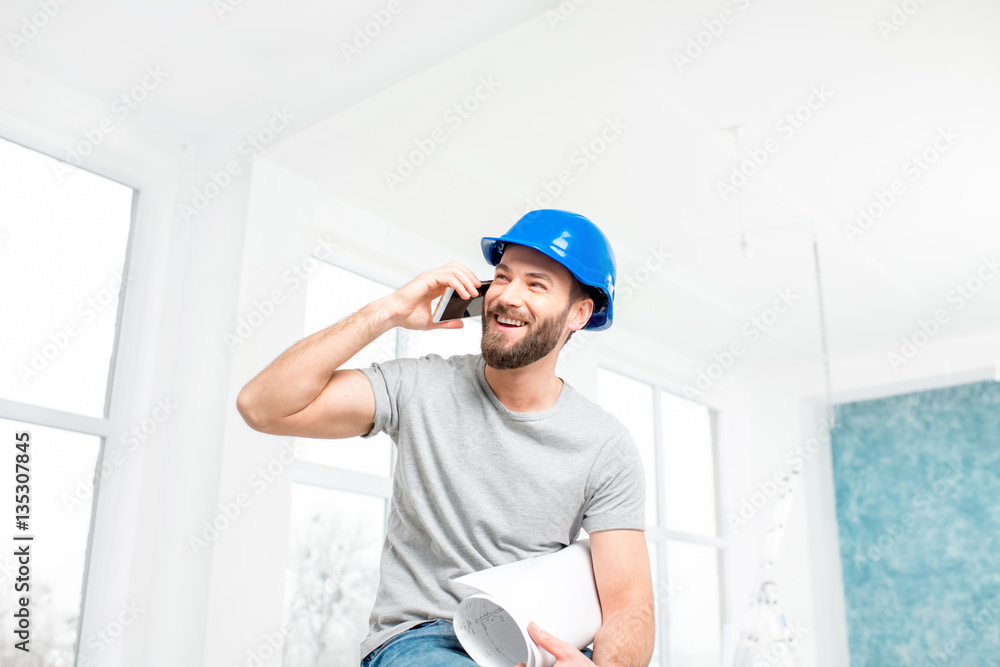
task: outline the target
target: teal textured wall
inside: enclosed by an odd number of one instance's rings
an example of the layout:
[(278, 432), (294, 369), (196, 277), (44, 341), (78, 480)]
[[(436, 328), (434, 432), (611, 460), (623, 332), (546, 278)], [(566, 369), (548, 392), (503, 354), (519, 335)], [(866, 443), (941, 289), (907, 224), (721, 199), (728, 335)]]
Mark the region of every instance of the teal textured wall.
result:
[(837, 406), (837, 423), (831, 434), (837, 513), (852, 667), (918, 665), (1000, 666), (1000, 382), (983, 382)]

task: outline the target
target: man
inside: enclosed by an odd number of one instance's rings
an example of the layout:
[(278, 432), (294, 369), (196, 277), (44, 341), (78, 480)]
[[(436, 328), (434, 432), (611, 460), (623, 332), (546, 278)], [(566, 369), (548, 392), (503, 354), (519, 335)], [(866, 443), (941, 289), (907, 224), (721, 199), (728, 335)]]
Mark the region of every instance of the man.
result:
[(380, 581), (368, 635), (361, 647), (362, 667), (409, 665), (474, 665), (455, 638), (450, 620), (464, 592), (453, 580), (463, 574), (559, 550), (577, 539), (581, 527), (588, 531), (603, 619), (590, 656), (533, 625), (528, 629), (534, 641), (557, 657), (559, 665), (647, 665), (654, 638), (653, 601), (648, 554), (644, 537), (644, 475), (635, 445), (625, 426), (554, 375), (558, 352), (574, 330), (608, 328), (612, 322), (615, 269), (614, 254), (604, 234), (584, 216), (544, 209), (526, 214), (503, 237), (482, 239), (483, 256), (497, 269), (483, 304), (482, 354), (390, 360), (361, 370), (339, 367), (378, 336), (396, 326), (418, 330), (460, 328), (461, 320), (433, 324), (432, 302), (450, 286), (464, 299), (476, 294), (481, 283), (470, 269), (456, 262), (421, 274), (392, 294), (292, 346), (242, 389), (236, 405), (249, 426), (266, 433), (321, 438), (370, 437), (385, 430), (398, 446), (392, 498), (380, 566)]

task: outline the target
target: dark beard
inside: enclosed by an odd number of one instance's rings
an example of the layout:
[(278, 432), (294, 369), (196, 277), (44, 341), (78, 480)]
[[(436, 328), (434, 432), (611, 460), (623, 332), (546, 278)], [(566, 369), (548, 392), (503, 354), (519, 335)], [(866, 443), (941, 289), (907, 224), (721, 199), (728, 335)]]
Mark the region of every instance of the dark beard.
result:
[(500, 309), (493, 309), (488, 313), (484, 310), (481, 316), (483, 333), (481, 341), (482, 355), (487, 365), (499, 370), (508, 370), (520, 368), (541, 359), (554, 349), (562, 334), (566, 315), (569, 313), (570, 303), (561, 315), (524, 325), (535, 327), (534, 333), (529, 333), (511, 347), (504, 346), (505, 333), (489, 330), (489, 322), (494, 314), (507, 315)]

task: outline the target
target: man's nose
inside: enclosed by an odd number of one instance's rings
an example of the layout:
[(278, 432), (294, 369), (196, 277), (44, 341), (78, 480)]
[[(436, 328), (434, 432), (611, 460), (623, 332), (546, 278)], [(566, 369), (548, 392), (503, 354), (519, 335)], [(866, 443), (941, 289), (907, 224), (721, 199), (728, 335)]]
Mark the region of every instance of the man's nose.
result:
[(506, 283), (495, 299), (495, 303), (509, 310), (521, 310), (524, 304), (524, 285), (517, 280)]

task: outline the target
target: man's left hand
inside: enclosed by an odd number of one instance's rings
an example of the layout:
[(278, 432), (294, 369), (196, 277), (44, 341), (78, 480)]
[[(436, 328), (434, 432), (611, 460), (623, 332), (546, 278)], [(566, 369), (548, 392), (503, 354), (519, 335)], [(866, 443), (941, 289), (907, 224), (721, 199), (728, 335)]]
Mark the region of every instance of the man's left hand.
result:
[[(528, 626), (529, 635), (538, 645), (553, 655), (556, 659), (555, 667), (578, 667), (591, 666), (595, 664), (574, 646), (555, 637), (532, 622)], [(516, 667), (525, 667), (525, 663), (521, 663)]]

